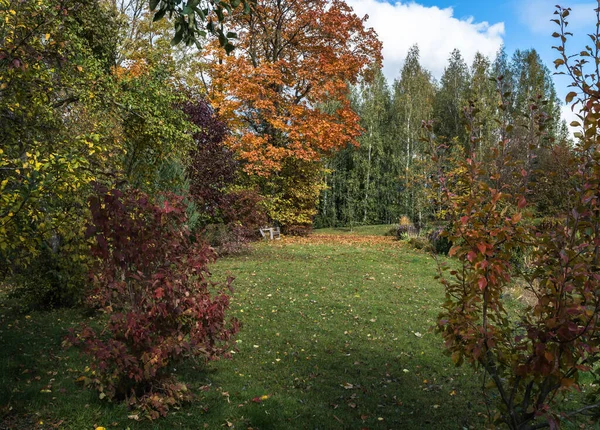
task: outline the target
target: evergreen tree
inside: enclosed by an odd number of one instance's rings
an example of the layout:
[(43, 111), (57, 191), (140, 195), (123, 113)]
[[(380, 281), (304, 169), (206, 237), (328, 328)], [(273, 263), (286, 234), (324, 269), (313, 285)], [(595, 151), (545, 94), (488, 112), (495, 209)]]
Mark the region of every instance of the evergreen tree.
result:
[(477, 155), (482, 159), (490, 156), (489, 150), (496, 142), (499, 137), (497, 129), (498, 125), (498, 97), (496, 91), (497, 87), (492, 75), (493, 71), (492, 64), (489, 59), (478, 52), (475, 56), (470, 72), (470, 85), (468, 91), (468, 100), (472, 102), (475, 108), (478, 110), (481, 123), (478, 132), (479, 141), (477, 144)]
[(394, 120), (395, 131), (394, 136), (396, 151), (402, 154), (402, 212), (415, 221), (422, 222), (425, 202), (421, 196), (425, 180), (422, 176), (425, 172), (422, 165), (425, 160), (424, 149), (420, 142), (422, 122), (432, 119), (434, 106), (435, 88), (431, 74), (421, 67), (419, 60), (419, 48), (415, 45), (410, 49), (401, 72), (400, 79), (395, 81), (393, 98)]
[(435, 97), (434, 110), (434, 117), (436, 121), (434, 128), (435, 133), (439, 136), (450, 140), (456, 139), (463, 147), (466, 143), (467, 135), (465, 128), (465, 122), (463, 112), (463, 108), (467, 103), (467, 95), (469, 84), (469, 73), (468, 68), (459, 50), (455, 48), (450, 55), (448, 65), (445, 69), (440, 82), (440, 88)]

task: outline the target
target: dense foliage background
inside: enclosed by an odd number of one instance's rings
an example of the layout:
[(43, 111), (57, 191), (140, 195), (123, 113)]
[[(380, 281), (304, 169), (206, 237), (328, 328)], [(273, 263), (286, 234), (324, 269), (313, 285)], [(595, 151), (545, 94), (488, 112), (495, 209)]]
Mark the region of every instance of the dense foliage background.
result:
[[(490, 378), (500, 396), (494, 421), (518, 430), (557, 426), (568, 414), (553, 408), (557, 397), (578, 387), (579, 374), (595, 375), (598, 351), (600, 229), (598, 148), (599, 74), (587, 71), (589, 58), (600, 64), (600, 34), (589, 35), (595, 44), (574, 57), (566, 54), (568, 9), (556, 8), (558, 66), (574, 80), (566, 102), (576, 104), (581, 132), (573, 139), (563, 121), (551, 73), (535, 50), (499, 51), (494, 59), (478, 54), (469, 66), (458, 50), (453, 51), (439, 82), (420, 64), (418, 45), (411, 48), (396, 80), (390, 86), (382, 74), (381, 44), (374, 30), (342, 0), (169, 1), (157, 0), (0, 0), (0, 286), (26, 310), (81, 306), (100, 320), (73, 330), (64, 344), (79, 344), (94, 372), (84, 382), (98, 391), (100, 399), (125, 400), (138, 417), (156, 419), (194, 397), (175, 376), (175, 366), (193, 357), (204, 362), (232, 354), (239, 321), (228, 317), (230, 279), (219, 284), (210, 280), (209, 264), (218, 256), (243, 253), (264, 226), (280, 227), (286, 235), (308, 235), (313, 227), (351, 227), (374, 224), (394, 225), (392, 234), (418, 249), (450, 255), (461, 269), (441, 278), (447, 292), (437, 324), (455, 364), (467, 361)], [(519, 281), (533, 298), (517, 318), (505, 309), (505, 291)], [(574, 412), (586, 412), (598, 406), (596, 392), (590, 404)]]

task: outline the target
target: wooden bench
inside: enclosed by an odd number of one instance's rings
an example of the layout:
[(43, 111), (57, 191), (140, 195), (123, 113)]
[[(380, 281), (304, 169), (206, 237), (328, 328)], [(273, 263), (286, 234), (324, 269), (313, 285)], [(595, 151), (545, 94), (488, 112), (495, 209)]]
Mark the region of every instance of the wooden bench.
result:
[(280, 239), (280, 228), (278, 227), (260, 227), (259, 231), (261, 235), (265, 240), (269, 240)]

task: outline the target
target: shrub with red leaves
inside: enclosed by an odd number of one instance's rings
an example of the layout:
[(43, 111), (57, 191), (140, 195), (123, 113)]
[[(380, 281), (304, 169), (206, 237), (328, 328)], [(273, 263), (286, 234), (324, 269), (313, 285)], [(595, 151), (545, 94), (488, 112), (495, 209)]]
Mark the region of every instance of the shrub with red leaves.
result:
[(239, 164), (233, 151), (223, 143), (229, 131), (224, 121), (222, 121), (205, 100), (198, 99), (185, 105), (181, 108), (187, 114), (189, 119), (199, 130), (194, 136), (196, 147), (190, 154), (191, 162), (187, 169), (187, 177), (190, 183), (190, 194), (204, 217), (201, 222), (206, 226), (205, 237), (220, 254), (230, 254), (239, 252), (245, 249), (248, 242), (257, 239), (259, 228), (268, 223), (265, 209), (262, 203), (263, 199), (255, 189), (242, 189), (233, 187), (239, 168)]
[(69, 340), (82, 346), (83, 351), (91, 358), (95, 376), (87, 381), (101, 392), (99, 397), (127, 401), (130, 406), (139, 410), (148, 418), (153, 419), (166, 414), (171, 407), (191, 399), (192, 395), (184, 384), (177, 382), (171, 372), (172, 366), (189, 357), (200, 357), (208, 360), (227, 355), (230, 341), (239, 328), (237, 320), (225, 318), (230, 301), (225, 289), (230, 288), (231, 278), (226, 285), (219, 286), (210, 282), (206, 265), (214, 259), (214, 255), (208, 246), (196, 241), (187, 229), (185, 210), (180, 196), (164, 195), (161, 205), (152, 202), (147, 195), (135, 190), (125, 191), (103, 189), (90, 200), (92, 222), (88, 229), (88, 236), (95, 240), (91, 250), (98, 260), (92, 276), (94, 289), (89, 298), (90, 303), (102, 309), (108, 318), (100, 331), (86, 326), (76, 335), (72, 334)]
[(242, 236), (247, 240), (253, 240), (259, 238), (259, 228), (267, 224), (268, 220), (263, 203), (263, 198), (256, 190), (250, 189), (231, 190), (224, 196), (221, 208), (221, 212), (224, 223), (232, 227), (238, 226), (241, 231)]
[(190, 193), (200, 210), (214, 218), (218, 213), (218, 209), (222, 206), (226, 188), (234, 182), (238, 168), (238, 163), (232, 150), (224, 145), (224, 140), (229, 131), (224, 121), (220, 119), (206, 101), (199, 99), (197, 101), (186, 103), (182, 109), (188, 116), (190, 122), (197, 126), (200, 130), (193, 135), (197, 147), (190, 154), (191, 162), (186, 172), (190, 183)]

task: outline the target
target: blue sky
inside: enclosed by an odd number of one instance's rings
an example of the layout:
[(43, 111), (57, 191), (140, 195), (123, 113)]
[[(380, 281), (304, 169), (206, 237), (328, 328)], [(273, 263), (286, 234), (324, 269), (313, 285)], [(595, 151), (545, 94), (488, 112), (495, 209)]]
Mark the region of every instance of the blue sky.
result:
[[(517, 49), (535, 48), (550, 69), (554, 70), (553, 61), (557, 56), (557, 52), (551, 48), (557, 41), (550, 35), (559, 28), (551, 21), (557, 3), (573, 9), (569, 28), (575, 35), (570, 42), (573, 53), (581, 51), (589, 40), (586, 35), (594, 30), (597, 1), (591, 0), (440, 0), (399, 1), (387, 0), (346, 0), (360, 16), (368, 14), (367, 26), (373, 26), (384, 43), (384, 72), (389, 81), (397, 77), (408, 48), (416, 42), (420, 47), (422, 63), (438, 80), (441, 75), (450, 51), (455, 48), (460, 49), (469, 64), (477, 50), (490, 57), (494, 56), (499, 46), (503, 43), (509, 56)], [(569, 82), (564, 78), (556, 77), (555, 81), (558, 94), (564, 100)], [(569, 117), (565, 107), (565, 118)]]

